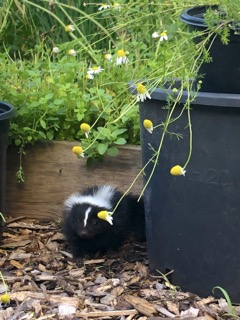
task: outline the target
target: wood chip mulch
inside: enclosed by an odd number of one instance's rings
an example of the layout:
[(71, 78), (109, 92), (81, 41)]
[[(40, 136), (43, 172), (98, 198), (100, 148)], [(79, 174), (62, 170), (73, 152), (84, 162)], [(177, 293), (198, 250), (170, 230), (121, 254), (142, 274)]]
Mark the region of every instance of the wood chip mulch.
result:
[[(228, 306), (223, 298), (217, 299), (211, 296), (203, 299), (192, 293), (182, 292), (172, 285), (162, 275), (156, 276), (149, 274), (146, 247), (145, 243), (125, 243), (119, 251), (74, 261), (66, 246), (59, 224), (51, 222), (46, 223), (18, 218), (14, 219), (9, 218), (6, 225), (0, 247), (0, 268), (8, 288), (11, 301), (7, 304), (0, 304), (0, 320), (47, 319), (99, 319), (140, 320), (183, 319), (190, 320), (234, 319), (226, 315), (228, 311)], [(4, 286), (0, 282), (0, 294), (4, 293)], [(240, 310), (237, 306), (234, 311), (240, 316)]]

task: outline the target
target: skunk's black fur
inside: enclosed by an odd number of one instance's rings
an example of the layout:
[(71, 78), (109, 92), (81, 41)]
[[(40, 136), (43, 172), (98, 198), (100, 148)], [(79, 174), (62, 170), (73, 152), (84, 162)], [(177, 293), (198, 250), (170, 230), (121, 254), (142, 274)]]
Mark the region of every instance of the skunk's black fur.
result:
[(99, 251), (103, 252), (109, 249), (116, 249), (127, 239), (132, 235), (139, 241), (145, 240), (144, 205), (142, 199), (137, 203), (137, 196), (128, 195), (123, 198), (113, 215), (113, 225), (110, 225), (107, 221), (99, 219), (96, 214), (103, 210), (112, 211), (123, 194), (110, 186), (104, 185), (88, 188), (82, 193), (77, 193), (70, 196), (65, 202), (63, 212), (64, 216), (63, 221), (63, 232), (72, 252), (73, 256), (77, 258), (89, 253), (95, 253)]

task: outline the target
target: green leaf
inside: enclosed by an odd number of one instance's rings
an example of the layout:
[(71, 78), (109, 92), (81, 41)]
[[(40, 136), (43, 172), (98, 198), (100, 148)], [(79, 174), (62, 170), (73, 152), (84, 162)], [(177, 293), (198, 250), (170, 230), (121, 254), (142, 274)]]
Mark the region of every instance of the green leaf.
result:
[(40, 123), (43, 129), (46, 129), (46, 122), (42, 119), (40, 119)]
[(55, 105), (62, 105), (64, 101), (63, 99), (55, 99), (54, 102)]
[(101, 155), (105, 154), (105, 153), (108, 148), (108, 144), (106, 144), (100, 143), (99, 145), (98, 143), (97, 149), (99, 154)]
[(118, 138), (115, 142), (115, 144), (122, 145), (126, 144), (126, 140), (123, 138)]
[(40, 131), (38, 132), (40, 136), (44, 139), (46, 139), (46, 136), (44, 132)]
[(117, 147), (110, 147), (109, 149), (108, 147), (107, 154), (110, 156), (117, 156), (119, 152), (119, 151)]
[(46, 135), (48, 139), (49, 140), (53, 140), (54, 136), (54, 135), (52, 130), (48, 131), (47, 131)]
[(16, 147), (17, 146), (21, 145), (21, 143), (22, 143), (20, 139), (16, 139), (15, 142)]

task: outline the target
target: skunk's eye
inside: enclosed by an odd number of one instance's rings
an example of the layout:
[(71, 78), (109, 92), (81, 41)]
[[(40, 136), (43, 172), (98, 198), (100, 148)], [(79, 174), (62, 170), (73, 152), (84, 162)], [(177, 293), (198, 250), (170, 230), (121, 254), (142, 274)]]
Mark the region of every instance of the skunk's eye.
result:
[(93, 220), (93, 224), (96, 225), (98, 221), (97, 220)]
[(80, 223), (80, 220), (78, 219), (77, 218), (76, 223)]

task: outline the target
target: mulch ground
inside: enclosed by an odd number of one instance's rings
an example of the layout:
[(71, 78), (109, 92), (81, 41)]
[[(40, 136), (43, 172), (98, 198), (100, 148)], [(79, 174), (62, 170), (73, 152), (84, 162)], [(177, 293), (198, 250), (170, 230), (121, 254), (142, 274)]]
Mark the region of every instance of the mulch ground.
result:
[[(183, 319), (209, 320), (216, 319), (234, 319), (225, 314), (229, 311), (225, 300), (212, 297), (201, 298), (193, 293), (183, 292), (169, 283), (166, 278), (160, 275), (156, 276), (149, 274), (146, 244), (130, 242), (125, 243), (118, 252), (110, 252), (106, 255), (97, 255), (90, 258), (86, 257), (78, 260), (73, 260), (67, 249), (60, 226), (52, 222), (46, 223), (30, 220), (8, 218), (0, 248), (0, 268), (8, 288), (11, 302), (0, 306), (0, 320), (47, 319), (103, 319), (138, 320)], [(240, 316), (240, 310), (237, 306), (234, 311)], [(0, 284), (0, 293), (3, 293), (3, 285)]]

